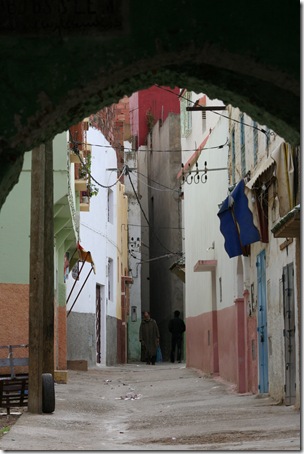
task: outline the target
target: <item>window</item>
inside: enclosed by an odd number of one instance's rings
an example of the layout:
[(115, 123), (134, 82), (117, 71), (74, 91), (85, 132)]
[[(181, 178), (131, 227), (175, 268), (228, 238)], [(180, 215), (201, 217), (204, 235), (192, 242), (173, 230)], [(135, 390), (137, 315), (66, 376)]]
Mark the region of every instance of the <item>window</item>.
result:
[(232, 174), (232, 179), (231, 183), (234, 184), (236, 183), (235, 174), (236, 152), (235, 154), (235, 131), (233, 128), (231, 138), (231, 156)]
[(192, 100), (192, 96), (191, 92), (185, 91), (181, 99), (181, 136), (183, 137), (187, 137), (190, 133), (192, 129), (192, 113), (191, 111), (187, 111), (186, 108), (191, 106), (193, 105)]
[[(192, 129), (192, 111), (186, 111), (187, 113), (187, 129), (188, 135)], [(187, 107), (191, 107), (193, 103), (192, 102), (192, 96), (191, 92), (187, 92)]]
[(206, 111), (202, 111), (202, 132), (204, 133), (206, 130)]
[(245, 176), (246, 172), (246, 166), (245, 147), (245, 131), (244, 118), (244, 114), (241, 114), (240, 123), (240, 136), (241, 156), (241, 172), (243, 177)]
[(266, 143), (267, 157), (269, 152), (270, 138), (270, 130), (267, 126), (265, 129), (266, 129), (265, 136), (266, 139)]
[(108, 276), (108, 300), (113, 301), (113, 296), (114, 298), (113, 291), (113, 261), (110, 257), (108, 260), (108, 267), (107, 272)]
[(257, 164), (258, 150), (258, 126), (257, 122), (254, 121), (253, 124), (253, 143), (254, 161), (254, 166), (258, 165)]
[(260, 241), (264, 243), (268, 243), (269, 241), (268, 215), (268, 188), (264, 189), (260, 188), (255, 190), (255, 196), (259, 221), (260, 229), (260, 234), (261, 238)]
[(112, 189), (109, 188), (108, 191), (107, 199), (107, 203), (108, 221), (109, 223), (113, 223), (113, 193)]

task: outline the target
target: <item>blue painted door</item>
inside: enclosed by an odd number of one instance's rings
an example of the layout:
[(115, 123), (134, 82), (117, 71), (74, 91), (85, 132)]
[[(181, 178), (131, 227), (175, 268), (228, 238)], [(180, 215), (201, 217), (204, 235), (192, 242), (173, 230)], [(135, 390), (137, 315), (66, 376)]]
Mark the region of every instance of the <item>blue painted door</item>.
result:
[(268, 393), (268, 347), (267, 324), (267, 315), (266, 292), (266, 260), (265, 249), (258, 254), (256, 263), (257, 267), (258, 299), (258, 312), (258, 325), (257, 329), (258, 333), (258, 345), (259, 375), (259, 383), (258, 387), (260, 393)]

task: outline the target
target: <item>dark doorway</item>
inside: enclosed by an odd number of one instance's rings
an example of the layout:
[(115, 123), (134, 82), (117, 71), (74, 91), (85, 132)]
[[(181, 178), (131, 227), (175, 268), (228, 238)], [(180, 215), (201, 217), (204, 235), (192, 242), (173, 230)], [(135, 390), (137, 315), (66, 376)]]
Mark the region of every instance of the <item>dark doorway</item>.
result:
[(292, 405), (295, 403), (296, 393), (295, 370), (295, 315), (294, 311), (295, 307), (294, 300), (294, 271), (293, 262), (283, 268), (283, 290), (284, 324), (284, 331), (285, 363), (285, 405)]

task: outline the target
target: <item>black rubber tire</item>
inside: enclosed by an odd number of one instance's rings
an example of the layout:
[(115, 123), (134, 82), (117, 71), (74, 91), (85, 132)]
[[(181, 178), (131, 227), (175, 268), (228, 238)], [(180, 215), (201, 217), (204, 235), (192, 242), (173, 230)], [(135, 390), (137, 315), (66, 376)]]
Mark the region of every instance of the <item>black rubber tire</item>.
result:
[(53, 413), (55, 409), (55, 391), (54, 380), (52, 374), (48, 373), (44, 373), (43, 375), (42, 373), (42, 409), (43, 413)]

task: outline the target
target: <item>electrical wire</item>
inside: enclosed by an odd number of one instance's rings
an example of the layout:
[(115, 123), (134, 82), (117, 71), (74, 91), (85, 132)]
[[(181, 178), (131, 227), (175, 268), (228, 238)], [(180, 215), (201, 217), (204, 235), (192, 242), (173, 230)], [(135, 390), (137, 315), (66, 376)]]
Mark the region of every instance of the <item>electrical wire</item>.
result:
[[(181, 149), (167, 150), (163, 150), (147, 149), (145, 150), (140, 150), (139, 152), (148, 152), (159, 153), (163, 153), (167, 152), (170, 153), (179, 152), (177, 153), (186, 152), (194, 152), (198, 150), (196, 149)], [(217, 145), (219, 146), (207, 147), (203, 149), (205, 150), (216, 149), (220, 149), (224, 147), (227, 143), (227, 141), (225, 144)], [(91, 146), (105, 148), (109, 148), (113, 149), (113, 147), (114, 146), (110, 145), (90, 144)], [(123, 147), (123, 151), (134, 152), (138, 152), (138, 150), (130, 147)], [(74, 142), (78, 145), (86, 145), (86, 143), (84, 142)]]
[(180, 256), (182, 254), (180, 253), (176, 253), (170, 250), (165, 246), (164, 245), (158, 237), (155, 232), (150, 225), (149, 221), (143, 209), (141, 204), (137, 193), (135, 189), (131, 178), (130, 173), (128, 169), (128, 166), (126, 166), (126, 174), (128, 177), (135, 196), (139, 205), (141, 211), (147, 223), (150, 228), (151, 233), (153, 234), (161, 246), (171, 254)]
[[(272, 131), (263, 129), (256, 126), (247, 124), (238, 120), (232, 118), (216, 111), (211, 110), (210, 112), (211, 112), (218, 115), (238, 123), (242, 123), (243, 125), (259, 131), (265, 134), (266, 136), (270, 135), (271, 136), (276, 134)], [(182, 98), (195, 105), (197, 101), (193, 101), (180, 94), (178, 96), (176, 93), (157, 84), (155, 84), (156, 87), (163, 90), (168, 92), (178, 97), (178, 98)]]
[[(138, 181), (142, 183), (145, 186), (157, 191), (164, 192), (175, 192), (179, 193), (179, 191), (178, 190), (169, 188), (161, 189), (154, 186), (149, 185), (149, 184), (141, 179), (137, 176), (136, 175), (137, 181)], [(155, 182), (157, 184), (161, 184), (156, 182)], [(137, 172), (138, 174), (140, 173), (138, 172)], [(152, 179), (151, 181), (153, 181)]]
[[(158, 227), (158, 229), (176, 230), (182, 230), (185, 228), (183, 227)], [(144, 226), (137, 224), (128, 224), (128, 226), (140, 227), (144, 228), (148, 228), (150, 226), (146, 225), (148, 226)]]
[(125, 165), (123, 168), (120, 175), (114, 183), (110, 185), (104, 185), (98, 182), (93, 176), (90, 172), (80, 155), (78, 147), (79, 142), (74, 141), (70, 129), (69, 132), (71, 137), (73, 152), (77, 155), (79, 159), (83, 169), (85, 169), (90, 178), (99, 186), (106, 189), (112, 188), (114, 186), (118, 183), (125, 173)]

